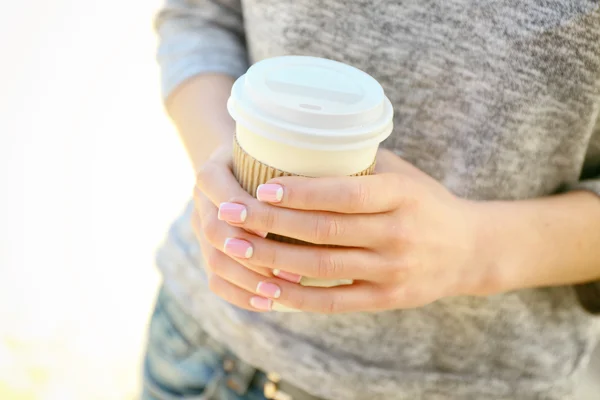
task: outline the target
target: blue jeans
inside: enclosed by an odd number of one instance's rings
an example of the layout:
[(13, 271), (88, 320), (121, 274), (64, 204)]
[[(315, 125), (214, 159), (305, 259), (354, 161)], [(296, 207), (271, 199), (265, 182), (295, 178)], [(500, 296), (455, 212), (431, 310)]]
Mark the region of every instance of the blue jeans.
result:
[(186, 313), (163, 288), (159, 293), (155, 310), (151, 319), (148, 342), (144, 363), (143, 392), (140, 400), (265, 400), (263, 389), (266, 378), (265, 374), (242, 362), (224, 347), (207, 336), (198, 323)]

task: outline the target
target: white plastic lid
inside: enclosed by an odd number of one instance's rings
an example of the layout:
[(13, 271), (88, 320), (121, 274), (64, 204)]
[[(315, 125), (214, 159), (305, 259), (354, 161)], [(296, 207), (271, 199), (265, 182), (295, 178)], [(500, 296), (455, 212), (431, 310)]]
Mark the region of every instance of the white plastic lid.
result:
[(264, 60), (255, 64), (235, 82), (228, 103), (229, 113), (235, 121), (260, 136), (296, 147), (326, 150), (342, 150), (377, 145), (388, 137), (392, 130), (393, 109), (381, 86), (373, 77), (358, 69), (342, 63), (326, 59), (302, 56), (283, 56)]

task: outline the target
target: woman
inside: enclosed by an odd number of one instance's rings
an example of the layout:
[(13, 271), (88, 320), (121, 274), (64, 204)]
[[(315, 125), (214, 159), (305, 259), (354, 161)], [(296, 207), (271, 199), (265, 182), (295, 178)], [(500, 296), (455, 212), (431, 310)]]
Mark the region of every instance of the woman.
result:
[[(427, 399), (569, 399), (596, 343), (600, 323), (592, 314), (600, 310), (600, 225), (600, 13), (597, 2), (579, 1), (377, 1), (169, 0), (156, 19), (160, 40), (159, 57), (166, 108), (178, 129), (198, 177), (193, 202), (174, 225), (157, 259), (165, 279), (151, 325), (145, 368), (144, 399)], [(344, 62), (368, 72), (382, 84), (395, 109), (395, 130), (378, 156), (377, 174), (373, 177), (322, 179), (283, 178), (270, 183), (255, 200), (238, 186), (230, 171), (233, 125), (225, 106), (233, 81), (257, 60), (288, 54), (319, 56)], [(355, 285), (324, 289), (298, 286), (300, 276), (356, 279)], [(260, 232), (270, 232), (321, 244), (334, 244), (345, 248), (298, 247), (265, 239)], [(305, 313), (270, 312), (274, 300)]]

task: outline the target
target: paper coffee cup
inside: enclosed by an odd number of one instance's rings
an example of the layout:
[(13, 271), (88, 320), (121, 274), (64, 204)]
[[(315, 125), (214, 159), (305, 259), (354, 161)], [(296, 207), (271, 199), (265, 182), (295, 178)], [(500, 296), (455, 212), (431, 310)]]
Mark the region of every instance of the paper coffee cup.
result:
[[(255, 64), (235, 82), (228, 103), (229, 113), (236, 122), (236, 133), (234, 141), (234, 174), (244, 189), (255, 197), (257, 186), (279, 176), (296, 175), (311, 177), (352, 176), (367, 175), (373, 173), (378, 145), (389, 136), (392, 130), (393, 109), (380, 84), (368, 74), (348, 65), (330, 60), (303, 56), (286, 56), (263, 60)], [(328, 281), (303, 277), (301, 285), (329, 287), (344, 284), (352, 284), (351, 280)], [(303, 243), (296, 240), (269, 234), (269, 238), (294, 243)], [(283, 311), (294, 311), (276, 304), (273, 309)]]

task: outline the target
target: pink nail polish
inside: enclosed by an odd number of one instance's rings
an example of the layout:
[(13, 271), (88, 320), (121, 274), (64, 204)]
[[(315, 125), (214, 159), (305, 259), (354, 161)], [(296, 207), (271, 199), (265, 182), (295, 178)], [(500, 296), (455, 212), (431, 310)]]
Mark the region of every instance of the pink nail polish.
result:
[(235, 203), (230, 203), (226, 202), (220, 204), (218, 214), (218, 219), (221, 220), (233, 223), (243, 223), (246, 219), (247, 215), (247, 211), (245, 206), (241, 204)]
[(272, 305), (273, 303), (271, 299), (269, 299), (262, 297), (255, 296), (250, 298), (250, 305), (258, 310), (269, 311), (272, 309)]
[(271, 298), (279, 298), (281, 294), (281, 290), (279, 286), (275, 284), (267, 282), (259, 282), (256, 289), (256, 292), (261, 295), (264, 296)]
[(278, 269), (274, 269), (273, 271), (273, 275), (284, 280), (286, 280), (295, 283), (300, 283), (302, 277), (303, 276), (292, 273), (284, 271), (282, 271)]
[(283, 197), (283, 186), (276, 184), (263, 184), (258, 186), (256, 195), (258, 200), (264, 202), (277, 203), (281, 201)]
[(252, 245), (248, 242), (244, 240), (233, 238), (226, 238), (224, 245), (224, 252), (229, 255), (240, 258), (251, 258), (253, 254), (253, 249)]

